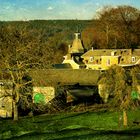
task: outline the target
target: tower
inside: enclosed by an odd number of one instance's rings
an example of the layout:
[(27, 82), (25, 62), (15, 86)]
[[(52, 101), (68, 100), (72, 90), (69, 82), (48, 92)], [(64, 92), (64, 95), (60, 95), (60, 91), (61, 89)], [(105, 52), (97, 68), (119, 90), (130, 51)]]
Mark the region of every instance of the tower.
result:
[(84, 53), (84, 49), (82, 44), (80, 36), (82, 35), (79, 33), (74, 33), (75, 35), (75, 39), (74, 39), (71, 47), (69, 47), (69, 52), (67, 52), (73, 54), (76, 53)]

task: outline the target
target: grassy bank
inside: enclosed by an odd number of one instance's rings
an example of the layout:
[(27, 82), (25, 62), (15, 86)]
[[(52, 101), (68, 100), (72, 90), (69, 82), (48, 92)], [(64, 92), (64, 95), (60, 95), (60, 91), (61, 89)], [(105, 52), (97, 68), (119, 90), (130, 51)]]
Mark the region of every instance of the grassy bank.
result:
[(1, 125), (0, 134), (0, 139), (7, 139), (32, 140), (40, 140), (44, 139), (49, 140), (55, 139), (60, 140), (88, 140), (92, 139), (99, 140), (112, 139), (110, 140), (133, 139), (139, 139), (140, 137), (140, 125), (132, 123), (140, 117), (140, 112), (139, 110), (137, 111), (133, 111), (129, 112), (128, 116), (129, 118), (129, 124), (128, 128), (123, 128), (122, 124), (118, 124), (119, 113), (117, 112), (91, 112), (71, 113), (67, 113), (63, 114), (63, 113), (55, 115), (44, 115), (32, 117), (28, 117), (20, 118), (18, 122), (14, 122), (11, 120), (0, 120), (0, 127)]

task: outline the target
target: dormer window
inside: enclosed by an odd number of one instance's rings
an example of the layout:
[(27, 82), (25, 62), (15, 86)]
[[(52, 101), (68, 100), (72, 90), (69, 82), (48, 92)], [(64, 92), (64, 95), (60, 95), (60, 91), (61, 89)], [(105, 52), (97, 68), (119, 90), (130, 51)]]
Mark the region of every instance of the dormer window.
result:
[(93, 59), (95, 58), (91, 57), (90, 57), (89, 61), (92, 62), (93, 62)]
[(115, 56), (117, 52), (116, 51), (112, 51), (111, 54), (111, 56)]
[(134, 57), (132, 57), (132, 62), (135, 62), (136, 60), (136, 58)]

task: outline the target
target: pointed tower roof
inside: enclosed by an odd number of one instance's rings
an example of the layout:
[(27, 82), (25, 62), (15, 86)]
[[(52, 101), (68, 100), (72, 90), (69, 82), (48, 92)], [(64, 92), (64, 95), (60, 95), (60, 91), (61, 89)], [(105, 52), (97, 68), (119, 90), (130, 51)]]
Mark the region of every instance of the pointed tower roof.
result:
[(69, 50), (69, 53), (84, 53), (84, 49), (80, 38), (80, 33), (74, 33), (75, 35), (75, 40), (74, 38), (72, 46)]

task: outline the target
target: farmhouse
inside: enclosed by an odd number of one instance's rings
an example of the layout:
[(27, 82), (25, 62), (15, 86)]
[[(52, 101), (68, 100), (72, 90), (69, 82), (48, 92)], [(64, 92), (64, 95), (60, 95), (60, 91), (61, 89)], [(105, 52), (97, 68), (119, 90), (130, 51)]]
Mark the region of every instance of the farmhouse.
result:
[(134, 66), (140, 64), (140, 49), (102, 49), (92, 49), (86, 52), (82, 44), (82, 42), (80, 38), (80, 33), (75, 33), (75, 38), (71, 47), (69, 44), (68, 52), (64, 58), (63, 64), (67, 64), (65, 63), (71, 64), (72, 68), (74, 69), (78, 69), (83, 68), (97, 70), (107, 70), (110, 66), (114, 65), (118, 65), (123, 67)]

